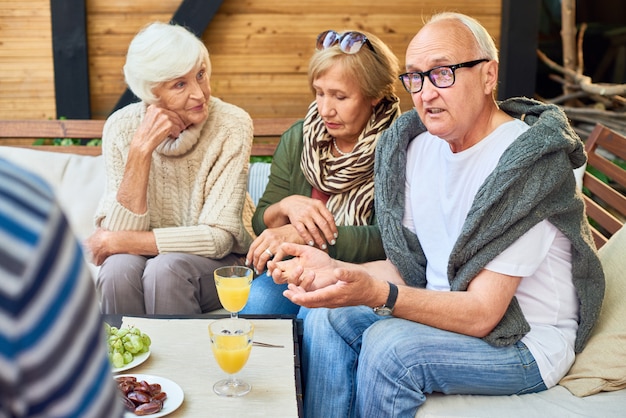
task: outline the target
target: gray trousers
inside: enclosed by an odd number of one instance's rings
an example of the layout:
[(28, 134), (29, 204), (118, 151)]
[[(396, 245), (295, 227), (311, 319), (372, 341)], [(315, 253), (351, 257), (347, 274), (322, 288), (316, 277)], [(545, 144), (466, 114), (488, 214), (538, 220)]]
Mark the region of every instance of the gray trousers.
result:
[(219, 260), (212, 259), (196, 255), (181, 253), (168, 253), (150, 257), (126, 254), (118, 254), (108, 257), (102, 265), (97, 278), (97, 285), (102, 313), (107, 314), (137, 315), (148, 314), (199, 314), (221, 308), (214, 281), (213, 273), (216, 268), (228, 265), (242, 264), (239, 257), (231, 254)]

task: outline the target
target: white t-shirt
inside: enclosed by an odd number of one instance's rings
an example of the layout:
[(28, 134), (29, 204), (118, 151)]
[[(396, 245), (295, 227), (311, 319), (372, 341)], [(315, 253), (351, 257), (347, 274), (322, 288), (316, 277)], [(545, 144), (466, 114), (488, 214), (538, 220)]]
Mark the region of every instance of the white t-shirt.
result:
[[(418, 236), (427, 260), (427, 289), (450, 291), (447, 273), (448, 259), (478, 190), (486, 178), (494, 170), (504, 150), (529, 127), (518, 119), (500, 126), (480, 142), (468, 149), (457, 153), (452, 152), (447, 142), (426, 132), (411, 142), (407, 155), (406, 205), (403, 224)], [(523, 277), (515, 295), (532, 330), (522, 340), (534, 356), (547, 388), (555, 385), (569, 369), (574, 359), (574, 344), (578, 323), (578, 301), (572, 281), (570, 241), (556, 228), (546, 220), (532, 228), (487, 265), (486, 269), (507, 275)]]

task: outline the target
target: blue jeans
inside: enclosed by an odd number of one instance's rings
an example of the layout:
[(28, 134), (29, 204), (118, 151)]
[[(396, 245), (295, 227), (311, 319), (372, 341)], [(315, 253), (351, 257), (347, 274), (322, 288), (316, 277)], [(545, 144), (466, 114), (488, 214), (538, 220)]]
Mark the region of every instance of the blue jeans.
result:
[(248, 302), (240, 314), (299, 314), (300, 306), (293, 303), (282, 294), (287, 288), (287, 284), (278, 284), (274, 283), (273, 279), (264, 272), (254, 279), (251, 286)]
[(335, 309), (311, 309), (304, 324), (303, 363), (306, 379), (304, 410), (306, 418), (329, 417), (414, 417), (419, 406), (426, 400), (425, 395), (432, 392), (455, 394), (505, 395), (538, 392), (546, 389), (533, 356), (522, 342), (506, 347), (493, 347), (481, 339), (442, 330), (399, 318), (378, 316), (369, 308), (361, 306)]

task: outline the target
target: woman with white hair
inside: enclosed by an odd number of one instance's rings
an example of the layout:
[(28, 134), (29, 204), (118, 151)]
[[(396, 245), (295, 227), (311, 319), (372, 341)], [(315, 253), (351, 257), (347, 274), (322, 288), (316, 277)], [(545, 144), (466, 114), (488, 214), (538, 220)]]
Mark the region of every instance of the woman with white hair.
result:
[(124, 314), (190, 314), (207, 312), (221, 307), (214, 284), (213, 271), (223, 265), (239, 264), (240, 255), (246, 253), (252, 239), (241, 218), (247, 201), (246, 184), (253, 133), (252, 120), (244, 110), (211, 96), (210, 82), (211, 66), (207, 49), (196, 36), (181, 26), (155, 22), (142, 29), (130, 43), (124, 68), (126, 83), (140, 100), (113, 113), (106, 122), (103, 133), (103, 151), (107, 175), (106, 189), (96, 215), (96, 231), (85, 241), (95, 264), (101, 266), (97, 280), (102, 312)]

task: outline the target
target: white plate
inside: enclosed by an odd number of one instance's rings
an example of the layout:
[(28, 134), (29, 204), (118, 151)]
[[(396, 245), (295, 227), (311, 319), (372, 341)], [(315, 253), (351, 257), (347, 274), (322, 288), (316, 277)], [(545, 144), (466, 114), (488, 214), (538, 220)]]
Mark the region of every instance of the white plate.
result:
[[(161, 385), (161, 390), (167, 393), (167, 397), (164, 402), (162, 410), (157, 413), (148, 415), (151, 418), (156, 418), (168, 415), (178, 409), (182, 403), (184, 398), (184, 394), (182, 388), (177, 384), (169, 379), (153, 375), (137, 374), (125, 374), (121, 375), (116, 375), (115, 378), (122, 377), (131, 376), (135, 377), (138, 381), (144, 380), (150, 384), (157, 383)], [(124, 414), (124, 418), (135, 418), (137, 415), (127, 410)]]
[(130, 363), (124, 365), (124, 366), (117, 368), (112, 368), (113, 373), (117, 373), (128, 370), (137, 366), (141, 364), (147, 360), (150, 356), (150, 349), (149, 351), (135, 355), (133, 359)]

